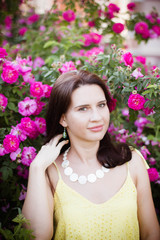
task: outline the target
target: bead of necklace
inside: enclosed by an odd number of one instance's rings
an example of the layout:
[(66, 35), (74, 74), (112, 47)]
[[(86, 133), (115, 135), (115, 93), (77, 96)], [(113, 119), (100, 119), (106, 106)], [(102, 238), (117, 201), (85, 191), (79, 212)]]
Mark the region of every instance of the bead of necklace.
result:
[(70, 148), (70, 147), (64, 152), (63, 157), (63, 159), (62, 164), (61, 164), (64, 169), (64, 174), (69, 177), (70, 181), (74, 182), (78, 181), (81, 184), (86, 184), (87, 182), (92, 183), (94, 183), (97, 179), (98, 178), (100, 179), (104, 177), (104, 173), (106, 173), (110, 171), (110, 169), (102, 166), (101, 168), (97, 170), (95, 174), (93, 173), (92, 173), (87, 176), (82, 175), (78, 176), (78, 174), (72, 171), (74, 170), (69, 166), (69, 160), (67, 159), (67, 155)]

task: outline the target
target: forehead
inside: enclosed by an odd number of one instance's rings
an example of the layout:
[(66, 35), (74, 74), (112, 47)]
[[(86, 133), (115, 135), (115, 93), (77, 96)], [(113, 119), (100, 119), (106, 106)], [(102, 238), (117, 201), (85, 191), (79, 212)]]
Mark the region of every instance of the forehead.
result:
[(83, 85), (78, 88), (75, 90), (73, 92), (71, 96), (71, 105), (74, 105), (89, 104), (93, 102), (97, 102), (101, 101), (106, 100), (105, 95), (101, 87), (95, 84), (91, 84), (93, 85)]

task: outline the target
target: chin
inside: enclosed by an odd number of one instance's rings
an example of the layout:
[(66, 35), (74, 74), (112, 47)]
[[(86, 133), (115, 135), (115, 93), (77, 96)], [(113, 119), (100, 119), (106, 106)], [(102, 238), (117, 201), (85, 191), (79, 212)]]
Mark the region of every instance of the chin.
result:
[(93, 141), (101, 141), (104, 137), (106, 133), (98, 133), (100, 134), (97, 133), (95, 134), (93, 134), (95, 135), (91, 137), (90, 140)]

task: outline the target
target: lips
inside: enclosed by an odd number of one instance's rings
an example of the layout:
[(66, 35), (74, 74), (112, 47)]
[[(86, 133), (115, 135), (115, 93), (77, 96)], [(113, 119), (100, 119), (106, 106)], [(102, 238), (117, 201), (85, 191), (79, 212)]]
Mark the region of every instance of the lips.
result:
[(89, 128), (89, 129), (94, 132), (98, 132), (102, 130), (103, 129), (103, 125), (97, 125), (99, 126), (95, 126), (91, 128)]

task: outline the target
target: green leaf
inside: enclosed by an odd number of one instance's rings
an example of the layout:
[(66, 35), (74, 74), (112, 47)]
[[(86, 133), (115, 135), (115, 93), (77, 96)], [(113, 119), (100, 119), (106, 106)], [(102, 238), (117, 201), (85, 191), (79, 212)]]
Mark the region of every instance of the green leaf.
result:
[(4, 166), (0, 169), (2, 173), (2, 177), (5, 182), (8, 178), (8, 177), (12, 177), (13, 175), (13, 170), (11, 168)]
[(149, 103), (148, 107), (151, 108), (155, 106), (155, 101), (151, 100), (153, 101), (149, 101)]
[(155, 84), (151, 85), (148, 85), (147, 88), (152, 88), (157, 89), (157, 85)]
[(18, 90), (17, 89), (17, 94), (21, 97), (23, 97), (23, 95), (22, 91)]
[(143, 92), (142, 95), (146, 95), (146, 94), (150, 93), (150, 90), (147, 90)]
[(24, 216), (23, 214), (20, 214), (16, 216), (12, 221), (18, 223), (24, 223), (28, 222), (28, 221)]
[(44, 44), (43, 48), (47, 48), (53, 46), (64, 46), (56, 41), (52, 40), (53, 41), (49, 41)]
[(146, 101), (144, 105), (145, 109), (146, 108), (149, 106), (149, 102), (151, 101)]
[(14, 110), (15, 112), (16, 107), (14, 103), (13, 102), (9, 102), (8, 105), (7, 105), (10, 110)]
[(136, 120), (138, 115), (138, 111), (132, 110), (134, 109), (129, 109), (129, 121), (134, 122)]
[(14, 240), (13, 235), (11, 231), (7, 229), (3, 230), (4, 229), (0, 228), (0, 232), (6, 240)]

